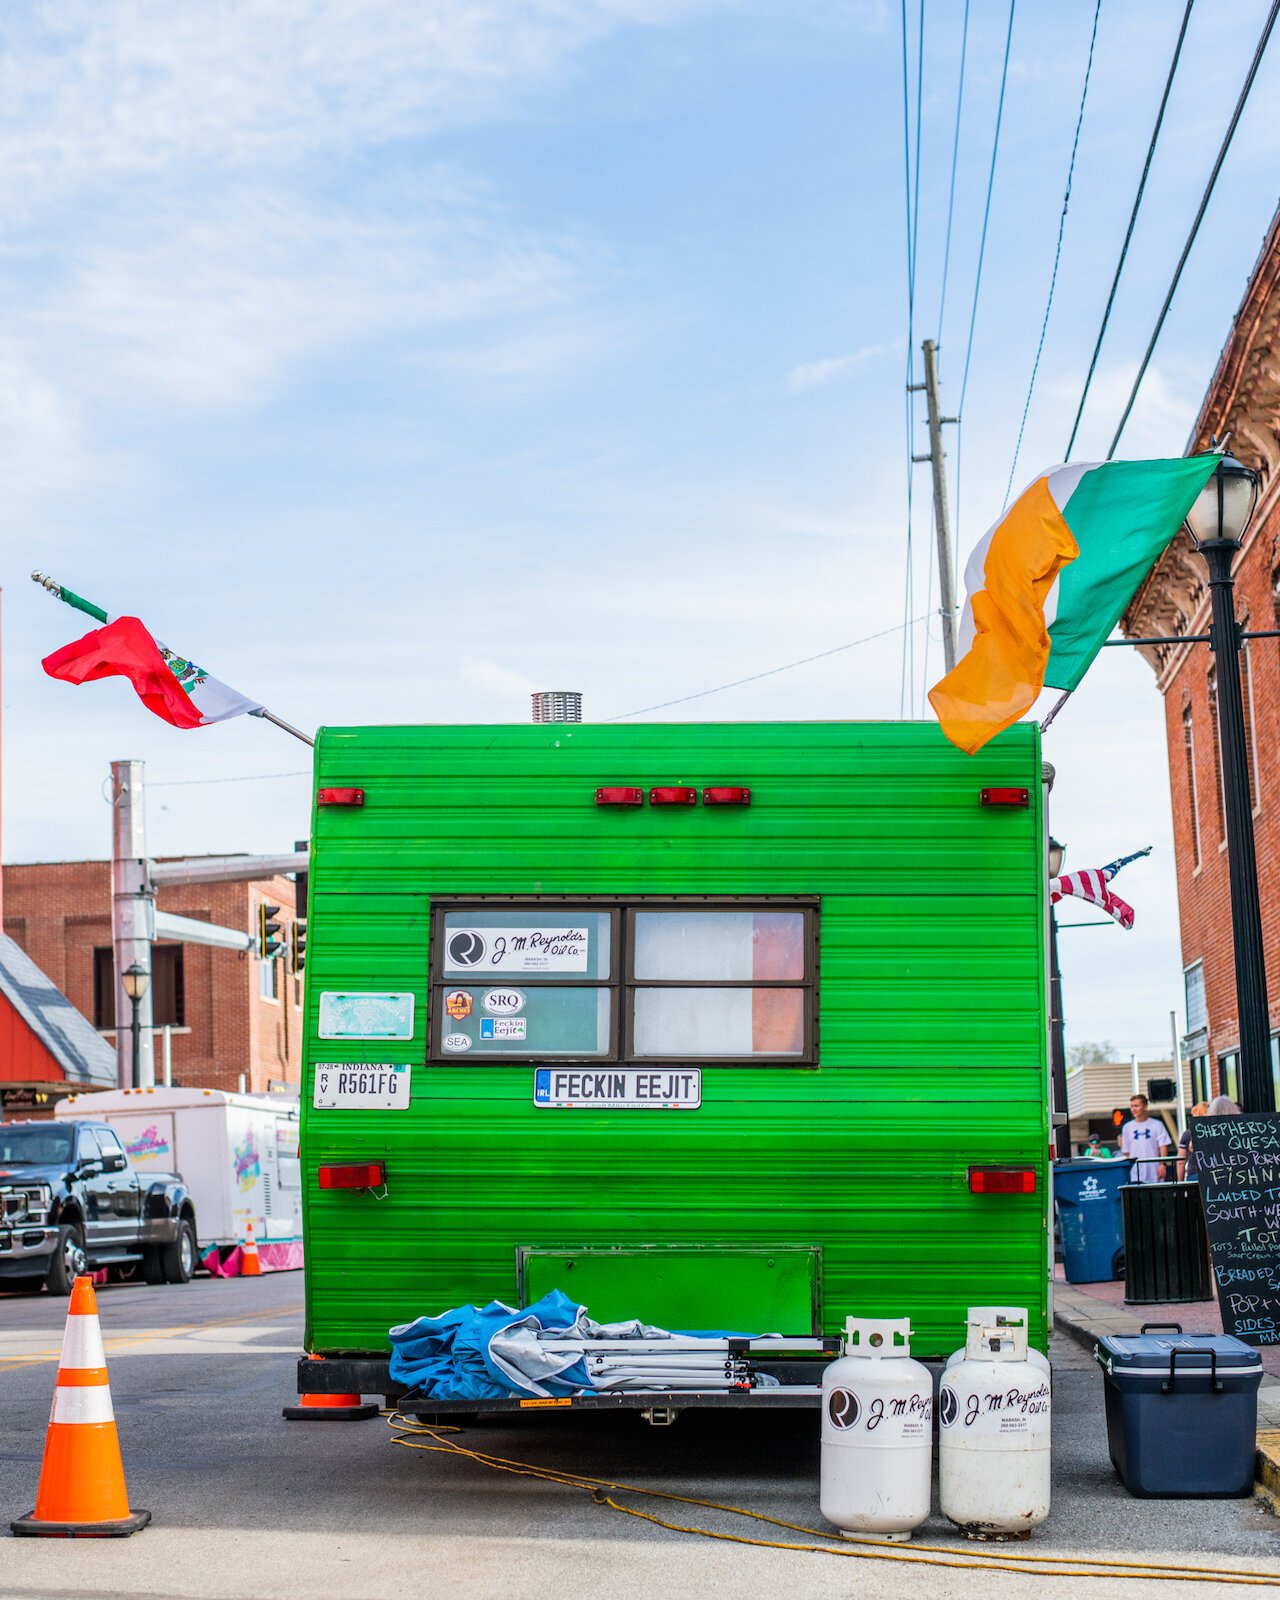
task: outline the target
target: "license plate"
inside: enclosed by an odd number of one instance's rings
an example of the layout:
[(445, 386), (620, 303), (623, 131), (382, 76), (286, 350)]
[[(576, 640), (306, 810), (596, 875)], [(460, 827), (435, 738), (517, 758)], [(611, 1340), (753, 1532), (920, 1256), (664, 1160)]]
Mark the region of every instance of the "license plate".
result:
[(696, 1109), (701, 1105), (701, 1073), (699, 1069), (606, 1069), (545, 1068), (534, 1071), (534, 1105), (545, 1108), (584, 1109)]
[(318, 1109), (378, 1109), (393, 1110), (407, 1108), (410, 1098), (411, 1067), (406, 1064), (316, 1063), (312, 1106)]

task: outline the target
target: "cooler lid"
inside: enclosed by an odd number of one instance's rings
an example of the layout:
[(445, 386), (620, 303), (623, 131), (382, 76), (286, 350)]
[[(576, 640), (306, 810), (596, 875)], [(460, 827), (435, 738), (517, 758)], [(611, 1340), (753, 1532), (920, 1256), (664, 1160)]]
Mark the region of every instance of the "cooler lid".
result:
[(1184, 1334), (1170, 1329), (1134, 1335), (1106, 1335), (1097, 1340), (1097, 1348), (1117, 1369), (1168, 1368), (1172, 1353), (1177, 1352), (1178, 1369), (1209, 1368), (1211, 1352), (1216, 1355), (1218, 1369), (1261, 1367), (1261, 1353), (1233, 1336), (1223, 1335)]

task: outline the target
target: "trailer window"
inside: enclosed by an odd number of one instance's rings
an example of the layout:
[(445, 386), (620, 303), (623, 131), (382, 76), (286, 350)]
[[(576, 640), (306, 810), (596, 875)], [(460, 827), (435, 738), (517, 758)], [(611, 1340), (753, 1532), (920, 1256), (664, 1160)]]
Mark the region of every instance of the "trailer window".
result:
[(496, 897), (463, 905), (439, 902), (433, 917), (430, 1056), (438, 1062), (586, 1059), (620, 1061), (808, 1062), (816, 1059), (816, 903), (599, 900), (576, 904), (540, 898), (523, 903)]

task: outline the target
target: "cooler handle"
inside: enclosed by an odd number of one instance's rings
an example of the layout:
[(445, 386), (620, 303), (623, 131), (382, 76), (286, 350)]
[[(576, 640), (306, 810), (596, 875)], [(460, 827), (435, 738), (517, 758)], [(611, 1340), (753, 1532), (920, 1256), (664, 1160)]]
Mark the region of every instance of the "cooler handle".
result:
[[(1176, 1375), (1176, 1358), (1179, 1353), (1185, 1354), (1199, 1353), (1185, 1350), (1180, 1351), (1175, 1349), (1170, 1351), (1169, 1377), (1161, 1383), (1161, 1392), (1167, 1394), (1173, 1392)], [(1223, 1393), (1224, 1385), (1216, 1376), (1216, 1351), (1211, 1348), (1208, 1352), (1210, 1356), (1210, 1392)]]
[(1145, 1336), (1148, 1332), (1165, 1330), (1174, 1331), (1180, 1335), (1184, 1332), (1182, 1325), (1175, 1322), (1164, 1322), (1160, 1323), (1145, 1323), (1141, 1326), (1140, 1334)]

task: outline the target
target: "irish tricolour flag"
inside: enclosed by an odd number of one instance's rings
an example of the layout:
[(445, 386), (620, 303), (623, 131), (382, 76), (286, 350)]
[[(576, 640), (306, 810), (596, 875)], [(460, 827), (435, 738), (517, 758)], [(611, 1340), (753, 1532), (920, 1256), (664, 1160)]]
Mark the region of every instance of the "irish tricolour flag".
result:
[(115, 618), (74, 596), (67, 601), (97, 617), (105, 624), (43, 659), (43, 667), (50, 676), (77, 684), (113, 676), (127, 677), (148, 709), (177, 728), (193, 728), (264, 710), (260, 704), (238, 693), (156, 639), (137, 617), (127, 616)]
[(1063, 465), (1039, 475), (978, 544), (966, 566), (966, 601), (960, 621), (957, 664), (928, 694), (945, 735), (970, 755), (1030, 710), (1044, 686), (1070, 691), (1077, 686), (1155, 559), (1168, 546), (1220, 458), (1211, 453), (1184, 459)]

